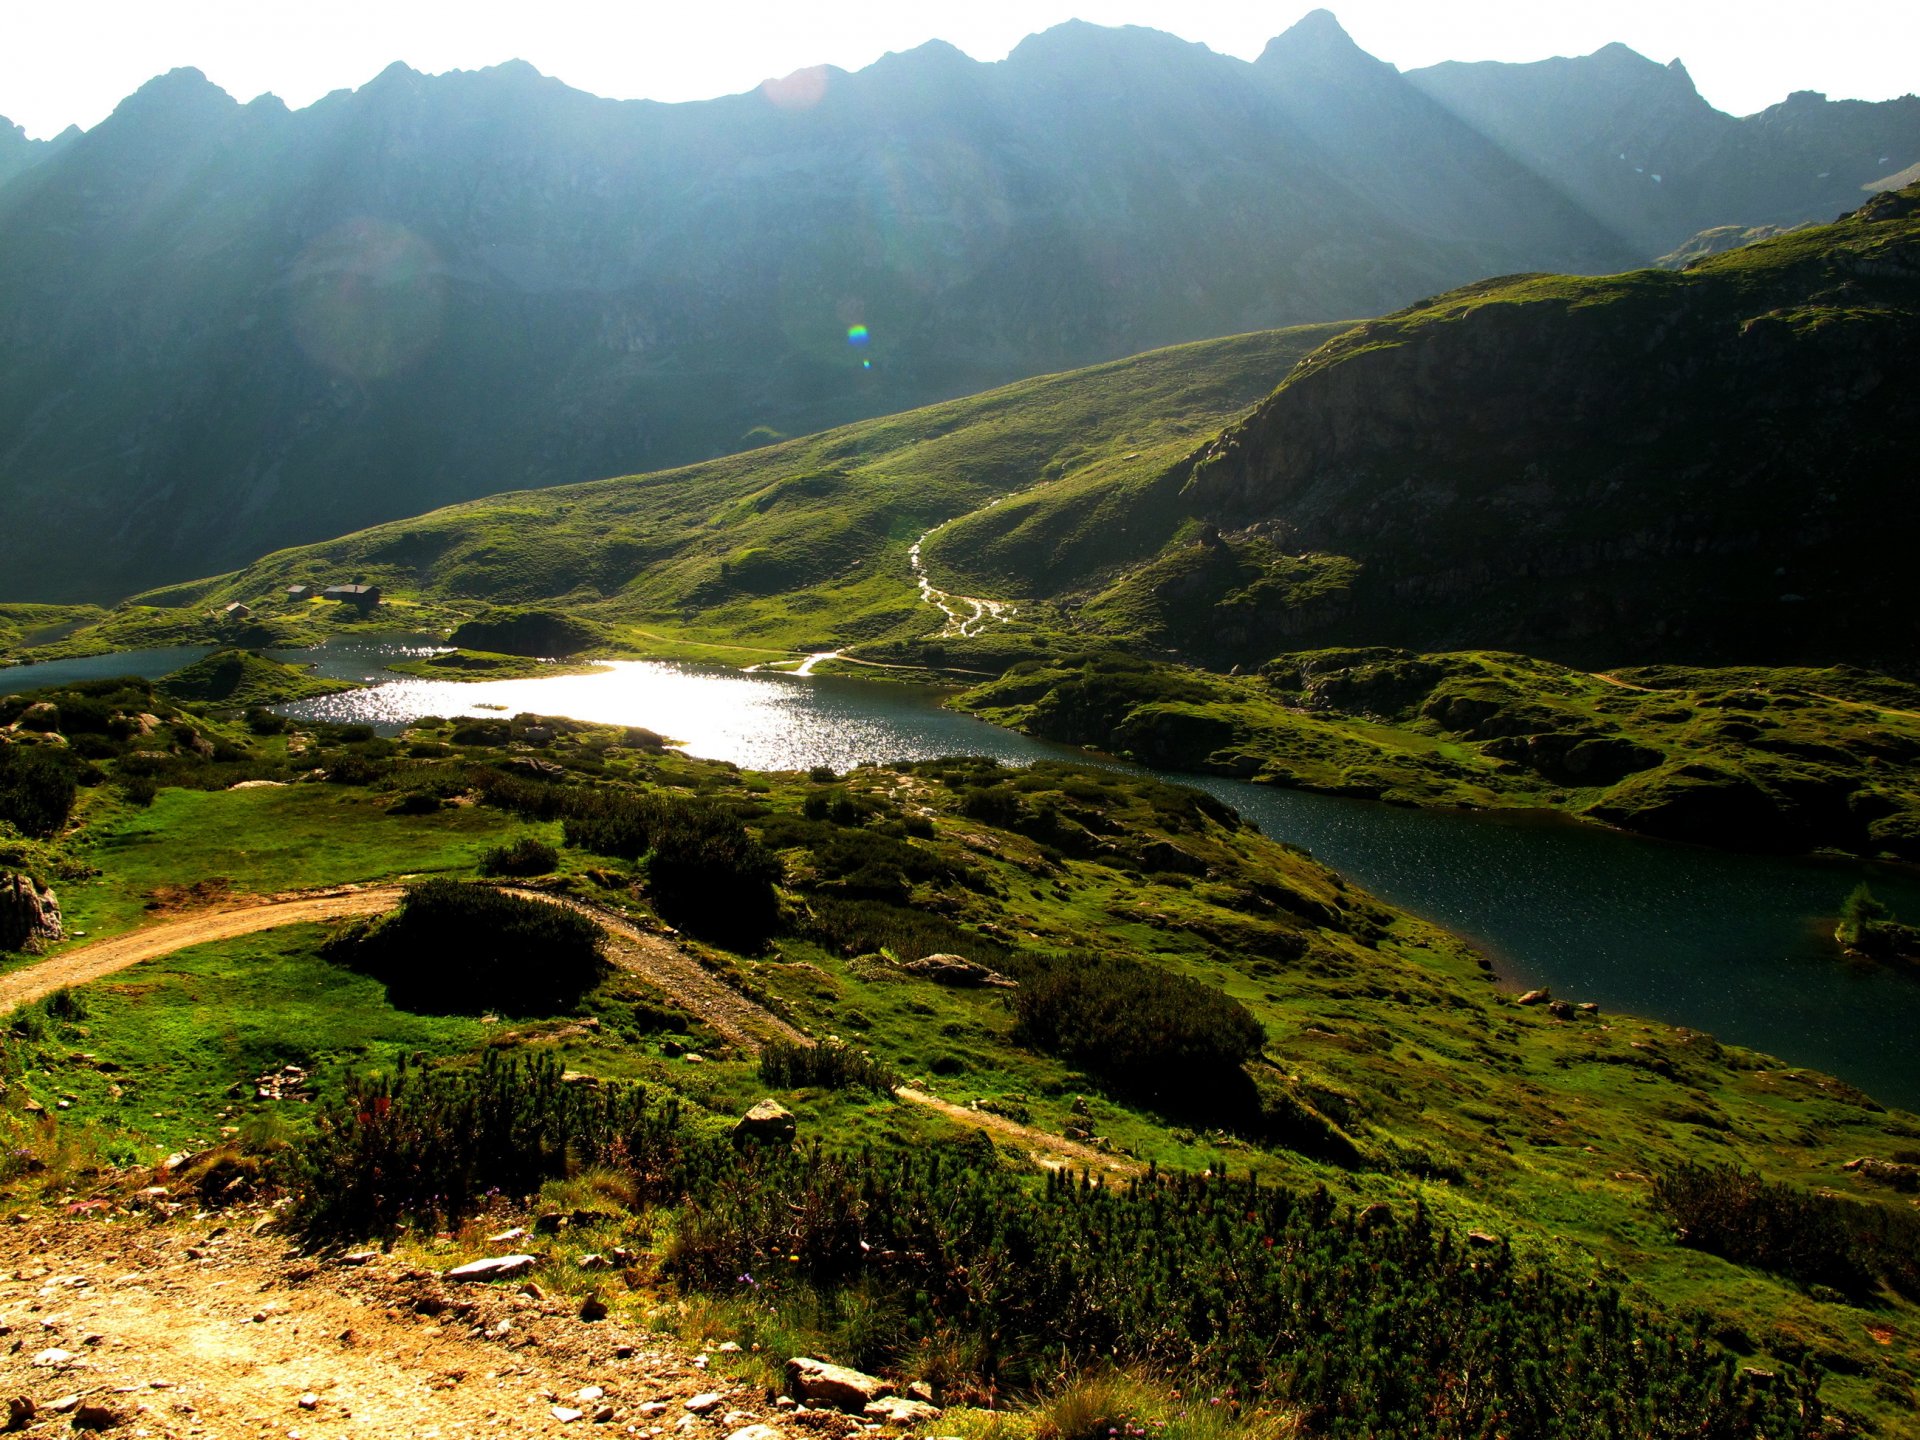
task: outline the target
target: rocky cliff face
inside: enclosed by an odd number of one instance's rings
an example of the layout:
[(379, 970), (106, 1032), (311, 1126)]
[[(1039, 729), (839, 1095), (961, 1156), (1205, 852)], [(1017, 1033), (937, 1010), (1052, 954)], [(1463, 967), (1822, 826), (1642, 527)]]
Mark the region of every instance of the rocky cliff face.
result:
[(1920, 405), (1904, 377), (1920, 327), (1920, 187), (1881, 199), (1837, 226), (1804, 231), (1701, 262), (1682, 274), (1650, 271), (1598, 280), (1530, 276), (1467, 288), (1354, 330), (1307, 359), (1267, 402), (1196, 457), (1187, 493), (1225, 528), (1270, 520), (1286, 549), (1334, 552), (1362, 562), (1349, 613), (1355, 633), (1428, 642), (1525, 645), (1612, 660), (1637, 655), (1855, 655), (1901, 665), (1920, 653), (1920, 633), (1893, 601), (1887, 577), (1903, 566), (1920, 503), (1912, 486), (1912, 430)]

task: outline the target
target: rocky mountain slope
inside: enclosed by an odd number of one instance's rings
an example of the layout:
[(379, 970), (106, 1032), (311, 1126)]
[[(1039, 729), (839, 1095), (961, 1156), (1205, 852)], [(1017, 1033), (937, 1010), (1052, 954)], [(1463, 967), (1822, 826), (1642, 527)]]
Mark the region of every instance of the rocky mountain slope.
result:
[(1119, 575), (1029, 564), (1085, 525), (1086, 497), (1065, 484), (1042, 487), (944, 529), (928, 555), (955, 582), (988, 593), (1049, 595), (1069, 606), (1082, 632), (1135, 639), (1229, 665), (1319, 643), (1508, 648), (1584, 665), (1690, 660), (1911, 666), (1917, 637), (1888, 580), (1903, 571), (1916, 505), (1910, 481), (1915, 399), (1902, 380), (1920, 328), (1920, 188), (1883, 195), (1851, 217), (1706, 258), (1679, 272), (1648, 270), (1599, 279), (1523, 275), (1470, 286), (1352, 330), (1306, 359), (1255, 412), (1164, 475), (1166, 545)]
[(1520, 64), (1450, 62), (1407, 74), (1411, 86), (1558, 186), (1565, 195), (1605, 220), (1645, 258), (1669, 251), (1699, 229), (1725, 224), (1786, 226), (1857, 207), (1863, 189), (1898, 185), (1920, 116), (1920, 98), (1911, 95), (1881, 104), (1829, 100), (1819, 92), (1801, 91), (1754, 115), (1736, 118), (1714, 109), (1699, 95), (1681, 60), (1661, 65), (1617, 43), (1589, 55)]
[(1320, 11), (1247, 64), (1151, 31), (1068, 25), (1027, 40), (1004, 62), (980, 65), (937, 43), (850, 74), (826, 68), (699, 105), (609, 102), (571, 90), (521, 64), (431, 78), (400, 67), (294, 114), (269, 96), (241, 106), (191, 70), (165, 75), (0, 187), (0, 500), (15, 519), (0, 544), (11, 599), (97, 599), (231, 567), (267, 550), (486, 493), (682, 463), (1039, 373), (1194, 337), (1382, 311), (1480, 275), (1526, 269), (1604, 271), (1643, 261), (1708, 225), (1789, 222), (1832, 214), (1832, 186), (1859, 183), (1920, 158), (1920, 125), (1901, 106), (1815, 107), (1839, 152), (1892, 157), (1804, 184), (1805, 152), (1774, 152), (1769, 129), (1744, 161), (1768, 177), (1764, 214), (1710, 189), (1679, 208), (1672, 237), (1615, 221), (1618, 196), (1569, 186), (1565, 164), (1519, 153), (1492, 120), (1365, 55)]

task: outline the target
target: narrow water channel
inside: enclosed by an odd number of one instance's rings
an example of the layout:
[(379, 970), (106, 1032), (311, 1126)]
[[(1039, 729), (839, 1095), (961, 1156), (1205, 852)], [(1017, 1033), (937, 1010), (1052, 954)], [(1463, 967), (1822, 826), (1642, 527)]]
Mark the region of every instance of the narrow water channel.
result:
[[(1483, 945), (1512, 983), (1550, 985), (1560, 996), (1665, 1019), (1838, 1075), (1888, 1103), (1920, 1111), (1920, 978), (1842, 962), (1825, 932), (1845, 895), (1865, 875), (1896, 912), (1920, 920), (1920, 878), (1891, 868), (1727, 854), (1645, 840), (1547, 815), (1418, 811), (1206, 777), (1177, 776), (1231, 803), (1266, 833), (1300, 845), (1384, 899), (1438, 922)], [(755, 675), (711, 667), (621, 661), (593, 674), (470, 684), (392, 676), (380, 666), (416, 644), (355, 642), (280, 654), (334, 677), (374, 681), (375, 687), (285, 707), (299, 717), (396, 729), (421, 717), (532, 712), (650, 728), (683, 743), (690, 753), (760, 769), (847, 768), (866, 760), (921, 759), (956, 753), (990, 755), (1011, 764), (1087, 756), (943, 709), (937, 695), (912, 685), (829, 676)], [(0, 672), (0, 691), (113, 674), (166, 673), (199, 651), (135, 653)]]

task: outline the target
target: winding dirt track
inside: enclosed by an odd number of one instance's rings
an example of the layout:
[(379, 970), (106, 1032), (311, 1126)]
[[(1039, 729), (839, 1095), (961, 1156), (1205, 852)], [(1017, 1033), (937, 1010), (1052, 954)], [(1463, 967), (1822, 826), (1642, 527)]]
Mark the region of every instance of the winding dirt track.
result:
[(397, 885), (361, 888), (350, 887), (269, 897), (197, 911), (99, 941), (61, 951), (41, 963), (0, 976), (0, 1015), (63, 988), (87, 983), (150, 959), (159, 958), (185, 948), (289, 925), (382, 914), (398, 904), (405, 891)]
[[(281, 895), (222, 905), (156, 922), (131, 932), (69, 949), (0, 978), (0, 1016), (63, 987), (77, 986), (190, 947), (290, 925), (379, 915), (395, 907), (406, 893), (401, 886), (368, 886)], [(611, 911), (536, 890), (513, 889), (510, 893), (570, 908), (596, 921), (609, 936), (608, 957), (614, 965), (654, 985), (714, 1030), (751, 1053), (771, 1038), (811, 1044), (802, 1031), (713, 976), (690, 955), (662, 937), (645, 932)], [(896, 1098), (1025, 1145), (1038, 1163), (1054, 1167), (1072, 1165), (1121, 1174), (1138, 1173), (1138, 1163), (1000, 1116), (961, 1106), (903, 1085)]]

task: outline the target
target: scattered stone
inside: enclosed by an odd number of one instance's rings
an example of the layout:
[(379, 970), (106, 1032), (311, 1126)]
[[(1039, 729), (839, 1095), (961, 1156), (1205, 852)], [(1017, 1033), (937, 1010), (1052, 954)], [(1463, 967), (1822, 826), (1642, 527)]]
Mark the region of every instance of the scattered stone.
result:
[(357, 1267), (369, 1264), (378, 1257), (378, 1251), (366, 1250), (347, 1253), (340, 1257), (339, 1263), (344, 1266)]
[(37, 1406), (31, 1397), (17, 1396), (9, 1399), (7, 1403), (7, 1417), (4, 1429), (8, 1431), (16, 1431), (25, 1428), (32, 1423), (37, 1413)]
[(751, 1141), (789, 1144), (796, 1138), (797, 1122), (792, 1112), (770, 1097), (757, 1103), (736, 1124), (732, 1133), (736, 1143)]
[(665, 1413), (670, 1407), (666, 1401), (650, 1401), (643, 1403), (637, 1407), (637, 1411), (641, 1416), (650, 1418)]
[(78, 1405), (72, 1413), (71, 1422), (74, 1428), (82, 1430), (102, 1431), (117, 1427), (122, 1423), (122, 1418), (118, 1413), (104, 1405), (90, 1402)]
[(899, 968), (908, 973), (944, 986), (959, 988), (1018, 988), (1016, 982), (1001, 974), (958, 955), (946, 953), (935, 953), (901, 964)]
[(796, 1408), (798, 1403), (794, 1398), (788, 1395), (779, 1395), (774, 1402), (777, 1409), (784, 1410), (792, 1410)]
[(76, 1358), (71, 1352), (56, 1347), (46, 1349), (32, 1356), (31, 1365), (37, 1368), (64, 1368)]
[(781, 1432), (774, 1427), (761, 1423), (755, 1423), (733, 1431), (727, 1436), (725, 1440), (782, 1440)]
[(59, 1398), (49, 1402), (47, 1409), (55, 1413), (68, 1414), (77, 1409), (81, 1403), (82, 1397), (77, 1392)]
[(443, 1278), (456, 1282), (486, 1282), (512, 1278), (530, 1271), (537, 1263), (536, 1257), (525, 1254), (511, 1254), (506, 1256), (488, 1257), (458, 1266), (446, 1271)]
[(716, 1392), (703, 1392), (686, 1400), (683, 1405), (684, 1410), (696, 1415), (703, 1415), (715, 1409), (721, 1404), (724, 1397)]
[(598, 1253), (590, 1253), (580, 1256), (575, 1262), (578, 1268), (585, 1270), (602, 1270), (612, 1268), (613, 1262), (603, 1255)]
[(914, 1399), (902, 1397), (887, 1397), (867, 1404), (861, 1413), (868, 1419), (894, 1425), (909, 1427), (923, 1424), (939, 1417), (942, 1411), (930, 1404)]
[(741, 1353), (742, 1347), (735, 1341), (724, 1341), (716, 1347), (717, 1353), (728, 1354), (734, 1354)]
[(1544, 988), (1539, 988), (1528, 991), (1517, 997), (1514, 1003), (1519, 1006), (1530, 1006), (1545, 1003), (1552, 999), (1550, 989)]
[(1571, 1021), (1574, 1017), (1576, 1012), (1572, 1004), (1564, 1000), (1556, 999), (1548, 1002), (1549, 1013), (1555, 1018), (1564, 1021)]
[(1877, 1157), (1860, 1157), (1844, 1164), (1843, 1169), (1857, 1174), (1862, 1178), (1889, 1185), (1904, 1191), (1920, 1190), (1920, 1165), (1884, 1160)]
[(604, 1320), (608, 1314), (608, 1308), (604, 1301), (596, 1295), (590, 1295), (581, 1302), (578, 1314), (581, 1320), (590, 1323)]
[(631, 1359), (637, 1352), (637, 1347), (631, 1344), (624, 1343), (616, 1346), (613, 1352), (614, 1358), (621, 1360)]
[(1482, 1248), (1498, 1247), (1501, 1242), (1499, 1237), (1484, 1231), (1476, 1230), (1469, 1230), (1466, 1237), (1470, 1245)]
[(583, 1418), (584, 1412), (576, 1408), (555, 1404), (550, 1409), (551, 1415), (557, 1420), (563, 1423), (569, 1423)]
[(529, 1233), (525, 1227), (516, 1226), (495, 1235), (486, 1237), (485, 1243), (492, 1245), (501, 1244), (513, 1244), (526, 1237)]
[(318, 1395), (308, 1391), (299, 1396), (297, 1402), (299, 1408), (310, 1411), (316, 1409), (320, 1403)]
[(1600, 1005), (1596, 1002), (1581, 1002), (1574, 1007), (1580, 1015), (1590, 1018), (1597, 1016), (1600, 1012)]
[(883, 1379), (801, 1355), (787, 1360), (786, 1369), (790, 1392), (799, 1400), (825, 1403), (852, 1413), (862, 1413), (866, 1406), (892, 1392), (892, 1386)]
[(584, 1405), (604, 1398), (606, 1392), (603, 1387), (596, 1385), (587, 1385), (576, 1392), (575, 1399)]

